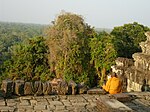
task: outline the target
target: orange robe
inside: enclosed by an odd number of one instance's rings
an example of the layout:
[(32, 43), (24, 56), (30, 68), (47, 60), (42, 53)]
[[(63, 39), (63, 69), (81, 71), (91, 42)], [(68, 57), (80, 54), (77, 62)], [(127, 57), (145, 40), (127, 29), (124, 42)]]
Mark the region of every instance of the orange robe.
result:
[(102, 86), (104, 90), (110, 93), (110, 94), (114, 94), (119, 93), (123, 90), (120, 89), (122, 88), (121, 84), (121, 80), (120, 82), (119, 78), (113, 77), (109, 79), (106, 83), (106, 85)]

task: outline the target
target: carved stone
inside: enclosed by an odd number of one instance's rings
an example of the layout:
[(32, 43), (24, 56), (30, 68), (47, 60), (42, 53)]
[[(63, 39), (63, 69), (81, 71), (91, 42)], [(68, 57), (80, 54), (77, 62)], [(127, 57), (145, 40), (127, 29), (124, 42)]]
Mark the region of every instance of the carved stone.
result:
[(68, 92), (68, 86), (67, 82), (63, 80), (64, 81), (59, 82), (58, 85), (58, 94), (61, 95), (66, 95)]
[(50, 81), (47, 81), (43, 83), (43, 93), (44, 95), (48, 95), (52, 94), (52, 87), (50, 83)]
[[(146, 32), (145, 35), (147, 36), (147, 40), (145, 42), (141, 42), (140, 45), (142, 49), (142, 52), (140, 53), (134, 53), (132, 56), (134, 60), (134, 64), (132, 65), (133, 64), (128, 64), (127, 60), (126, 63), (127, 61), (127, 64), (125, 63), (124, 62), (125, 59), (126, 61), (126, 58), (122, 59), (122, 58), (117, 59), (116, 62), (117, 67), (113, 66), (112, 68), (113, 68), (115, 72), (120, 71), (125, 71), (123, 72), (122, 72), (126, 79), (127, 77), (127, 91), (150, 91), (150, 32)], [(126, 65), (130, 65), (131, 66), (126, 66)]]
[(77, 84), (72, 80), (71, 79), (68, 83), (68, 92), (69, 96), (70, 94), (75, 95), (77, 92)]
[(24, 80), (16, 80), (14, 83), (14, 94), (15, 94), (19, 96), (25, 95), (24, 94), (24, 84), (25, 84)]
[(79, 94), (82, 94), (87, 93), (88, 89), (87, 85), (84, 84), (84, 83), (81, 83), (77, 84), (77, 90)]
[(12, 95), (13, 89), (13, 81), (11, 80), (3, 80), (2, 83), (1, 88), (3, 92), (3, 96), (6, 97), (10, 97)]
[(33, 89), (34, 91), (33, 84), (32, 82), (25, 82), (24, 90), (24, 94), (27, 95), (33, 95), (34, 93), (34, 92)]
[(35, 96), (39, 96), (43, 94), (43, 85), (41, 81), (35, 81), (34, 86), (34, 94)]

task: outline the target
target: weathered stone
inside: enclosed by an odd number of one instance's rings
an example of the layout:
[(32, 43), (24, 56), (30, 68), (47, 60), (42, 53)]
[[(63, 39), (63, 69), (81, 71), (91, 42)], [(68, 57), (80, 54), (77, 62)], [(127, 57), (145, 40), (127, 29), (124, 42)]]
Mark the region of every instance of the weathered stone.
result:
[(4, 106), (0, 106), (0, 111), (3, 112), (14, 112), (15, 108), (13, 107)]
[(105, 96), (101, 95), (99, 99), (97, 101), (97, 107), (100, 111), (105, 112), (133, 112), (133, 110), (122, 103), (114, 99), (111, 99), (107, 96)]
[(30, 100), (30, 104), (33, 105), (37, 105), (37, 100)]
[(81, 83), (77, 85), (77, 89), (79, 94), (82, 94), (87, 93), (88, 88), (87, 85), (83, 84), (85, 83)]
[(5, 106), (6, 104), (4, 100), (0, 100), (0, 106)]
[(62, 81), (58, 83), (58, 94), (60, 95), (64, 95), (68, 93), (68, 85), (66, 81), (62, 80)]
[(134, 65), (137, 69), (140, 69), (144, 71), (146, 70), (149, 71), (150, 63), (150, 55), (142, 53), (134, 53), (132, 56), (134, 59), (135, 60)]
[(20, 96), (24, 95), (24, 84), (25, 84), (24, 80), (16, 80), (14, 83), (14, 92), (15, 94)]
[(35, 96), (39, 96), (43, 94), (43, 85), (41, 81), (35, 81), (34, 86), (34, 91), (35, 95), (34, 93)]
[(77, 84), (72, 80), (71, 79), (68, 83), (68, 94), (71, 95), (71, 94), (74, 95), (77, 93)]
[(87, 94), (106, 94), (106, 93), (103, 89), (97, 88), (93, 88), (95, 89), (89, 89), (87, 92)]
[(117, 66), (128, 67), (133, 65), (133, 60), (131, 59), (119, 57), (115, 60)]
[[(117, 67), (115, 66), (113, 66), (112, 70), (116, 72), (116, 74), (119, 70), (121, 74), (122, 72), (122, 78), (124, 81), (123, 82), (127, 81), (126, 85), (124, 84), (123, 86), (127, 86), (127, 91), (132, 91), (130, 90), (137, 91), (150, 91), (150, 32), (146, 32), (145, 35), (147, 36), (147, 40), (145, 42), (141, 42), (140, 45), (142, 49), (142, 52), (140, 53), (134, 53), (132, 56), (134, 60), (134, 62), (131, 61), (131, 60), (124, 58), (120, 58), (120, 57), (116, 59), (116, 63)], [(117, 68), (121, 66), (123, 68)], [(125, 78), (127, 80), (124, 80)], [(115, 67), (115, 71), (114, 69)], [(146, 83), (143, 83), (144, 82)]]
[(56, 107), (53, 105), (48, 105), (47, 108), (49, 111), (55, 110)]
[(12, 107), (17, 106), (18, 103), (19, 105), (19, 100), (17, 99), (6, 99), (6, 105)]
[(19, 111), (19, 109), (26, 110), (33, 110), (33, 106), (29, 105), (20, 105), (17, 107)]
[(54, 78), (50, 83), (52, 88), (52, 94), (58, 94), (58, 85), (60, 81), (61, 83), (62, 79), (60, 79)]
[(34, 108), (34, 110), (45, 110), (46, 109), (46, 105), (35, 105)]
[(32, 82), (25, 82), (24, 90), (24, 94), (27, 95), (33, 95), (34, 93), (34, 91), (32, 90), (34, 90)]
[(61, 110), (62, 112), (65, 108), (65, 106), (63, 105), (57, 105), (56, 107), (56, 111), (60, 110), (59, 111)]
[(52, 105), (54, 105), (57, 106), (55, 105), (59, 106), (63, 105), (63, 103), (59, 101), (51, 101), (50, 104)]
[(20, 101), (25, 100), (29, 100), (33, 99), (33, 96), (23, 96), (19, 97), (20, 99)]
[(134, 67), (129, 67), (125, 72), (126, 75), (128, 79), (128, 83), (127, 88), (129, 90), (133, 89), (135, 91), (150, 91), (149, 89), (150, 85), (150, 32), (146, 32), (145, 35), (147, 36), (147, 40), (145, 42), (141, 42), (140, 45), (142, 49), (142, 53), (135, 53), (131, 56), (133, 57), (135, 62), (134, 63)]
[(23, 100), (18, 104), (21, 106), (29, 106), (30, 104), (29, 100)]
[(48, 95), (52, 94), (52, 89), (51, 85), (49, 81), (45, 82), (43, 84), (43, 93), (44, 95)]
[(150, 31), (146, 32), (145, 31), (146, 38), (147, 36), (147, 41), (150, 41)]
[(129, 94), (125, 93), (119, 93), (117, 94), (113, 94), (111, 97), (119, 101), (123, 102), (127, 102), (131, 101), (132, 97), (131, 99), (131, 95), (130, 97)]
[(8, 97), (12, 96), (13, 88), (13, 81), (8, 79), (9, 80), (4, 80), (2, 81), (1, 90), (3, 91), (3, 95), (4, 97)]

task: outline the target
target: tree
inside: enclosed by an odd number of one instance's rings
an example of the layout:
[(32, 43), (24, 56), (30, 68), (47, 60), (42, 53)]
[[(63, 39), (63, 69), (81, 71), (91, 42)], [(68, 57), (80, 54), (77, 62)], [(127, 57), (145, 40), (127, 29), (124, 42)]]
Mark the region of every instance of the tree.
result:
[(48, 78), (50, 78), (50, 74), (48, 60), (47, 56), (48, 54), (48, 48), (45, 44), (45, 39), (42, 37), (36, 37), (34, 38), (30, 38), (26, 43), (22, 43), (12, 46), (10, 50), (11, 58), (11, 59), (5, 62), (6, 63), (4, 64), (8, 66), (5, 66), (5, 73), (6, 74), (13, 79), (20, 78), (18, 79), (23, 78), (26, 80), (37, 80), (42, 79), (40, 80), (45, 80)]
[(142, 25), (137, 23), (138, 22), (134, 22), (134, 23), (125, 24), (122, 26), (116, 27), (112, 30), (111, 34), (115, 37), (114, 40), (115, 50), (116, 48), (119, 57), (124, 57), (131, 58), (133, 53), (137, 52), (141, 52), (141, 47), (140, 49), (139, 43), (146, 40), (146, 37), (144, 33), (149, 30), (150, 30), (148, 27)]
[(103, 82), (106, 74), (106, 71), (109, 71), (111, 66), (112, 64), (113, 66), (117, 53), (114, 48), (113, 41), (112, 43), (113, 38), (114, 37), (110, 35), (105, 32), (101, 32), (101, 33), (96, 34), (95, 33), (94, 38), (92, 38), (90, 42), (91, 52), (90, 50), (91, 54), (91, 63), (93, 63), (95, 70), (96, 68), (96, 73), (101, 80), (100, 81), (100, 86)]
[(55, 74), (57, 78), (64, 78), (65, 80), (69, 80), (71, 79), (78, 83), (79, 82), (84, 82), (89, 83), (89, 78), (91, 74), (89, 74), (90, 66), (89, 67), (90, 57), (90, 52), (88, 44), (89, 40), (89, 39), (92, 35), (93, 30), (90, 26), (86, 24), (81, 16), (75, 14), (67, 13), (61, 13), (57, 18), (53, 23), (54, 23), (48, 30), (48, 38), (47, 42), (50, 50), (49, 61), (51, 67), (51, 71)]
[(29, 24), (13, 23), (0, 22), (0, 77), (2, 73), (4, 68), (3, 69), (3, 64), (6, 60), (10, 59), (10, 53), (8, 51), (10, 47), (16, 44), (21, 43), (25, 40), (29, 38), (35, 37), (37, 36), (41, 36), (43, 35), (43, 31), (45, 27), (44, 25)]

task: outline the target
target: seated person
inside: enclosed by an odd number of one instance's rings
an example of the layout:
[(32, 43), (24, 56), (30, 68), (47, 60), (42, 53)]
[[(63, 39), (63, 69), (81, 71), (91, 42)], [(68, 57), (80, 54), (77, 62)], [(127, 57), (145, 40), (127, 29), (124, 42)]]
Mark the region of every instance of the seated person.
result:
[(110, 94), (114, 94), (121, 93), (122, 92), (121, 88), (122, 90), (122, 85), (120, 79), (119, 81), (119, 77), (118, 79), (116, 73), (112, 73), (111, 75), (111, 79), (110, 77), (106, 83), (106, 85), (103, 85), (102, 88), (107, 92)]

